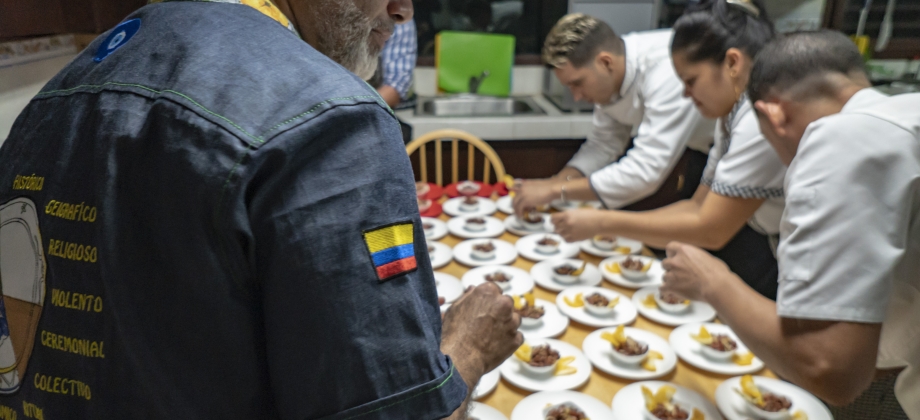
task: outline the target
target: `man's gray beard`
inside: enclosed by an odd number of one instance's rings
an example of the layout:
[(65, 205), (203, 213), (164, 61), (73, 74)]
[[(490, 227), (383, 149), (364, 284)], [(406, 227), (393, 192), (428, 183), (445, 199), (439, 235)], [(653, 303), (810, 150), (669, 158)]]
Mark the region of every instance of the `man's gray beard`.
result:
[(319, 26), (317, 50), (324, 54), (365, 80), (371, 79), (377, 68), (380, 50), (370, 44), (371, 31), (375, 26), (367, 16), (362, 13), (352, 0), (319, 0), (320, 6), (315, 8), (318, 14), (314, 16), (314, 21)]

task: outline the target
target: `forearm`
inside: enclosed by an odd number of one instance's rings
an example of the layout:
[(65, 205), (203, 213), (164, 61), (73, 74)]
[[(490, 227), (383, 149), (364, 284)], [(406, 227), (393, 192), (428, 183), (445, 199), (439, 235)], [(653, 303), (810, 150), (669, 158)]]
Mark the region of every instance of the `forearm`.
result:
[[(597, 200), (598, 198), (591, 186), (589, 178), (585, 177), (569, 180), (567, 181), (561, 181), (556, 184), (553, 191), (556, 197), (562, 198), (563, 194), (567, 201), (588, 201)], [(563, 192), (563, 186), (564, 188), (564, 195)]]
[(481, 362), (473, 356), (474, 352), (469, 349), (464, 349), (448, 344), (442, 346), (442, 352), (450, 356), (453, 361), (458, 373), (460, 374), (467, 386), (467, 395), (464, 401), (461, 405), (447, 420), (464, 420), (468, 419), (469, 404), (472, 399), (472, 394), (484, 373)]
[(562, 180), (576, 179), (580, 178), (584, 178), (586, 176), (580, 170), (571, 166), (565, 166), (558, 174), (553, 177)]
[(706, 248), (705, 244), (701, 243), (700, 238), (706, 236), (706, 225), (701, 218), (698, 205), (690, 200), (683, 200), (676, 203), (654, 210), (642, 212), (610, 211), (607, 215), (600, 228), (601, 233), (610, 234), (627, 237), (641, 241), (649, 246), (662, 249), (671, 241), (678, 241)]

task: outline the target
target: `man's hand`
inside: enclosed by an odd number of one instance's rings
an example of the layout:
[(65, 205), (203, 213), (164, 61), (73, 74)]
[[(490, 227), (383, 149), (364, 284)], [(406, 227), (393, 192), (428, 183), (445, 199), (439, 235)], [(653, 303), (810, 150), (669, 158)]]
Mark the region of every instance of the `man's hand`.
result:
[(444, 316), (441, 348), (443, 353), (452, 357), (463, 375), (471, 375), (475, 378), (466, 378), (467, 382), (475, 384), (482, 375), (496, 368), (509, 357), (523, 342), (523, 336), (518, 330), (521, 317), (513, 312), (513, 301), (507, 296), (502, 295), (501, 289), (490, 281), (473, 289), (454, 302)]
[(594, 209), (575, 209), (557, 213), (552, 216), (552, 222), (555, 227), (555, 232), (561, 236), (568, 242), (573, 242), (591, 238), (600, 232), (602, 222), (607, 211)]
[(672, 293), (688, 299), (700, 301), (707, 301), (707, 291), (716, 287), (725, 279), (731, 278), (733, 274), (725, 263), (707, 252), (697, 247), (677, 242), (671, 242), (667, 247), (667, 258), (661, 263), (666, 272), (664, 276), (664, 283), (661, 289), (662, 294)]
[(540, 206), (548, 204), (555, 199), (560, 197), (559, 187), (564, 180), (550, 179), (540, 179), (536, 180), (523, 180), (514, 188), (515, 196), (513, 202), (514, 210), (516, 215), (522, 216), (527, 212)]

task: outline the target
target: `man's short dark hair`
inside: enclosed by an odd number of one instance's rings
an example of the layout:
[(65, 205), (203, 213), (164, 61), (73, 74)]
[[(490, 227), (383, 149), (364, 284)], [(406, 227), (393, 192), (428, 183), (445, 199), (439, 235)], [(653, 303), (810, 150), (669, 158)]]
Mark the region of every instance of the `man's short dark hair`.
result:
[(574, 13), (565, 16), (558, 21), (548, 35), (543, 48), (543, 60), (549, 67), (559, 67), (569, 63), (576, 67), (582, 67), (590, 62), (603, 50), (618, 55), (624, 55), (623, 42), (608, 24), (594, 17), (578, 13)]
[(839, 74), (849, 77), (856, 75), (868, 76), (863, 58), (853, 42), (841, 32), (827, 30), (793, 33), (778, 38), (764, 47), (755, 59), (748, 87), (749, 99), (753, 102), (763, 99), (772, 94), (787, 93), (794, 91), (797, 97), (807, 95), (811, 97), (832, 96), (836, 94), (833, 86), (826, 80), (828, 75)]

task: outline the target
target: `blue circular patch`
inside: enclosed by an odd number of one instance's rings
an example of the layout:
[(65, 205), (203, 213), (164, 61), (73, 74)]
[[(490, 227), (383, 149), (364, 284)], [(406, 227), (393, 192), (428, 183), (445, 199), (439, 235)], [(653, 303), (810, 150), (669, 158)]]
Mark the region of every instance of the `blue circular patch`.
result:
[(94, 62), (100, 62), (113, 52), (127, 43), (139, 30), (141, 23), (140, 19), (135, 18), (124, 22), (115, 27), (99, 47), (94, 58)]

